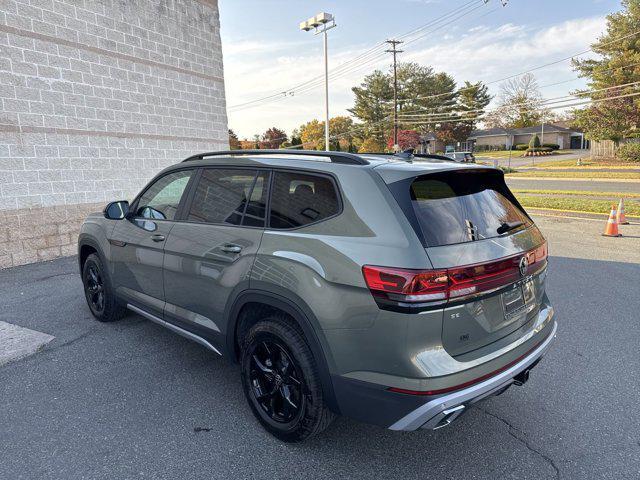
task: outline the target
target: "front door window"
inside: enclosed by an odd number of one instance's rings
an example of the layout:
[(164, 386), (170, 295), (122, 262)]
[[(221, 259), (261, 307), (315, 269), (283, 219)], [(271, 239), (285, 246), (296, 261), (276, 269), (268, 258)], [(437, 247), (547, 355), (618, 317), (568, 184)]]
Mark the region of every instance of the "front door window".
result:
[(193, 171), (189, 170), (184, 170), (165, 175), (152, 184), (139, 199), (136, 211), (136, 216), (149, 219), (160, 220), (173, 220), (177, 212), (180, 201)]

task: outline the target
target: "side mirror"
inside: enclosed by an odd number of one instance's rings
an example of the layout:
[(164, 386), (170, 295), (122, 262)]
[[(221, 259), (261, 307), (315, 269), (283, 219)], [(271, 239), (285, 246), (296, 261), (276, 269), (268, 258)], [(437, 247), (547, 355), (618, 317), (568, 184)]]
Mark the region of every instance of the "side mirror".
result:
[(120, 201), (115, 201), (110, 203), (106, 206), (104, 210), (104, 214), (105, 218), (113, 220), (120, 220), (124, 218), (128, 215), (129, 211), (129, 202), (125, 200)]

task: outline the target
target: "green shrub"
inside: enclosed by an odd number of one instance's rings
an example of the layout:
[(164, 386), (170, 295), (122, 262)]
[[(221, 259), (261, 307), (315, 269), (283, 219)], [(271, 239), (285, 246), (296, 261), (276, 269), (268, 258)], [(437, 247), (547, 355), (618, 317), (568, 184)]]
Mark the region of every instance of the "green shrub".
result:
[(549, 143), (545, 143), (541, 145), (543, 146), (541, 147), (547, 147), (552, 149), (553, 150), (559, 150), (560, 148), (561, 147), (557, 144)]
[(527, 144), (516, 144), (515, 147), (516, 150), (523, 151), (528, 149), (529, 147), (529, 145)]
[(517, 173), (517, 170), (513, 168), (509, 167), (505, 167), (501, 166), (499, 167), (505, 174), (510, 173)]
[(529, 147), (539, 149), (537, 148), (541, 147), (541, 143), (539, 138), (537, 134), (534, 134), (531, 139), (529, 143)]
[(621, 145), (617, 151), (616, 155), (619, 159), (623, 161), (628, 162), (640, 163), (640, 143), (627, 143), (622, 145)]
[(526, 150), (527, 153), (534, 152), (545, 153), (549, 153), (553, 151), (554, 150), (548, 147), (537, 147), (535, 148), (530, 148)]

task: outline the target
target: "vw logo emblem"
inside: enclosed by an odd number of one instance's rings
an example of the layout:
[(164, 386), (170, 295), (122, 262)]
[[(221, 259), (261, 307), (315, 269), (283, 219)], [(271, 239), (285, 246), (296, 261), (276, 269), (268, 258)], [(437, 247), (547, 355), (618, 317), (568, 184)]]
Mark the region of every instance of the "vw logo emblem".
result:
[(523, 256), (520, 261), (519, 264), (519, 271), (521, 275), (521, 276), (525, 276), (527, 272), (528, 264), (528, 260), (526, 256)]

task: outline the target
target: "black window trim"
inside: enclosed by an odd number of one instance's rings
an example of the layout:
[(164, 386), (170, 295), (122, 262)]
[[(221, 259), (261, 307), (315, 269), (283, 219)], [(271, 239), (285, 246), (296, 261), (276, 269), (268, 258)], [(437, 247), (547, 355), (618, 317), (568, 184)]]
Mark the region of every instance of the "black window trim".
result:
[[(186, 202), (190, 195), (195, 177), (198, 176), (199, 167), (190, 166), (190, 167), (174, 169), (158, 174), (150, 180), (144, 188), (138, 194), (133, 200), (130, 205), (130, 210), (132, 213), (130, 218), (135, 219), (141, 219), (150, 221), (171, 222), (179, 222)], [(138, 205), (141, 198), (153, 185), (165, 177), (172, 174), (183, 171), (190, 171), (192, 172), (186, 185), (177, 208), (176, 213), (173, 219), (161, 219), (147, 218), (137, 215)]]
[[(341, 186), (336, 176), (331, 172), (322, 172), (303, 168), (242, 165), (226, 164), (217, 164), (215, 165), (195, 166), (191, 165), (170, 170), (153, 178), (135, 198), (131, 204), (133, 212), (137, 207), (139, 200), (153, 184), (165, 176), (181, 171), (188, 170), (193, 171), (182, 197), (175, 216), (173, 220), (159, 219), (144, 219), (146, 220), (217, 226), (257, 229), (273, 231), (292, 231), (315, 225), (329, 220), (339, 216), (343, 213), (344, 205)], [(187, 220), (187, 214), (192, 204), (197, 184), (204, 169), (239, 169), (256, 171), (256, 177), (262, 171), (266, 171), (268, 175), (267, 184), (267, 201), (265, 209), (265, 226), (261, 227), (245, 225), (236, 225), (225, 223), (196, 222)], [(276, 172), (293, 173), (327, 178), (331, 181), (337, 196), (338, 208), (337, 212), (330, 216), (298, 227), (282, 228), (270, 227), (270, 220), (272, 189)], [(145, 218), (136, 216), (133, 218)], [(255, 188), (255, 179), (253, 186)]]
[[(266, 183), (268, 187), (267, 194), (267, 205), (269, 204), (271, 180), (273, 176), (270, 168), (258, 167), (247, 165), (213, 165), (198, 167), (197, 180), (199, 181), (204, 170), (216, 169), (221, 170), (226, 170), (230, 169), (239, 170), (250, 170), (255, 171), (251, 192), (252, 195), (258, 175), (262, 172), (266, 172), (268, 176)], [(179, 222), (189, 224), (216, 226), (244, 228), (265, 230), (266, 226), (236, 225), (223, 222), (205, 222), (189, 221), (187, 216), (194, 200), (197, 184), (194, 182), (190, 187), (187, 201), (185, 203), (184, 208), (180, 213)], [(244, 215), (249, 202), (247, 202), (240, 220), (244, 219)], [(265, 219), (265, 225), (267, 224), (268, 215)], [(267, 215), (267, 207), (265, 207), (265, 215)]]
[[(343, 213), (343, 204), (341, 190), (337, 179), (332, 173), (324, 172), (319, 172), (305, 169), (289, 168), (272, 168), (273, 174), (271, 178), (269, 189), (266, 230), (273, 231), (292, 231), (312, 226), (327, 221), (336, 217)], [(279, 228), (271, 227), (270, 223), (272, 190), (276, 172), (293, 173), (297, 173), (305, 175), (323, 177), (329, 179), (332, 183), (337, 198), (338, 206), (337, 212), (332, 215), (313, 222), (308, 223), (300, 226), (287, 228)]]

